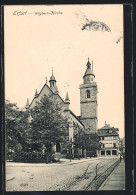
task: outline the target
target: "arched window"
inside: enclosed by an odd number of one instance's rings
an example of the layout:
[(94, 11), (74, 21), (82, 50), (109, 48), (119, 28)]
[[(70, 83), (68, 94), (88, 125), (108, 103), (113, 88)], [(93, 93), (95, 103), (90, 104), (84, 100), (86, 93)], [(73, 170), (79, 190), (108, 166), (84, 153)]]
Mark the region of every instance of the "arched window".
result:
[(90, 98), (90, 91), (88, 89), (86, 92), (86, 98)]
[(60, 152), (61, 148), (60, 144), (61, 143), (57, 142), (56, 147), (56, 152)]

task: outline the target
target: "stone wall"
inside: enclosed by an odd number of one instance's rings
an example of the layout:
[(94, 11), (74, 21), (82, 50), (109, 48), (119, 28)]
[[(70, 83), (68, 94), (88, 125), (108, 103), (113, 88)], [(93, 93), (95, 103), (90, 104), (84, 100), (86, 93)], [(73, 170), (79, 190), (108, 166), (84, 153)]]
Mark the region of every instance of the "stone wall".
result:
[(97, 129), (97, 119), (81, 119), (81, 120), (85, 125), (85, 129), (87, 132), (88, 133), (96, 133)]
[(84, 118), (89, 118), (89, 117), (93, 118), (97, 117), (97, 103), (95, 102), (85, 102), (87, 103), (82, 103), (81, 106), (81, 116), (82, 120)]

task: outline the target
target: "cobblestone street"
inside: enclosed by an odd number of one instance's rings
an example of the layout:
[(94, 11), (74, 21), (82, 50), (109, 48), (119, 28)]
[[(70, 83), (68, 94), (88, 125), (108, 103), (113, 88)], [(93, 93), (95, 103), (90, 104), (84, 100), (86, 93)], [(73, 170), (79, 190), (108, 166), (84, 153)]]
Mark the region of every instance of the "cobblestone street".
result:
[(97, 163), (99, 168), (100, 167), (106, 167), (108, 163), (109, 165), (117, 159), (107, 158), (93, 158), (95, 159), (90, 159), (72, 160), (71, 162), (68, 160), (64, 160), (59, 163), (46, 164), (40, 163), (35, 164), (25, 163), (17, 163), (7, 162), (6, 171), (6, 191), (55, 191), (62, 190), (60, 191), (71, 190), (69, 191), (76, 190), (80, 190), (84, 189), (84, 186), (94, 178), (96, 173), (95, 169)]

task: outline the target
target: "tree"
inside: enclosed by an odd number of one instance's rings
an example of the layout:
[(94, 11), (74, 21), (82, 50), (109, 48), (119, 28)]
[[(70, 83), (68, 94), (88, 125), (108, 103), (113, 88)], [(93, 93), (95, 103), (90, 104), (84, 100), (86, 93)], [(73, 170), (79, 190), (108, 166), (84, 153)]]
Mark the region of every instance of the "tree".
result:
[(97, 134), (95, 133), (91, 134), (86, 134), (85, 138), (86, 142), (86, 148), (88, 157), (89, 156), (96, 156), (96, 150), (99, 149), (99, 138)]
[(6, 138), (6, 150), (7, 156), (12, 156), (12, 154), (17, 152), (22, 149), (25, 145), (25, 132), (27, 128), (27, 120), (28, 116), (26, 112), (19, 110), (19, 109), (15, 103), (11, 103), (10, 101), (6, 100), (5, 105), (5, 120)]
[(85, 149), (86, 147), (85, 133), (86, 132), (81, 129), (79, 129), (78, 133), (74, 135), (74, 146), (77, 151), (78, 159), (80, 159), (81, 154), (79, 153), (79, 149), (82, 149), (80, 148)]
[(49, 153), (51, 153), (52, 146), (53, 146), (58, 142), (62, 142), (63, 144), (66, 140), (67, 135), (68, 137), (68, 119), (63, 115), (62, 104), (57, 102), (58, 103), (53, 103), (55, 102), (52, 96), (50, 97), (46, 97), (48, 96), (44, 95), (39, 102), (36, 103), (35, 108), (34, 106), (31, 110), (30, 108), (30, 113), (32, 118), (30, 124), (29, 136), (31, 144), (32, 149), (35, 150), (41, 150), (45, 145), (47, 152), (47, 162), (48, 160)]
[[(94, 156), (96, 155), (96, 151), (99, 147), (99, 138), (97, 134), (96, 133), (92, 134), (89, 134), (84, 131), (80, 130), (74, 137), (74, 144), (75, 148), (77, 148), (79, 152), (79, 149), (79, 148), (86, 149), (88, 157), (89, 156)], [(79, 157), (79, 153), (78, 154), (78, 159)]]

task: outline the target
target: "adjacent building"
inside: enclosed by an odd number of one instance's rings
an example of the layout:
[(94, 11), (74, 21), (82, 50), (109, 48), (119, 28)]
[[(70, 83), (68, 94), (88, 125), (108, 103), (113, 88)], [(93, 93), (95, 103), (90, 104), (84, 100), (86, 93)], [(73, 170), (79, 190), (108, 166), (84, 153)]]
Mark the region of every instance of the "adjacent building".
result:
[(111, 156), (111, 157), (120, 155), (119, 154), (119, 133), (118, 135), (119, 129), (117, 128), (111, 127), (110, 125), (105, 122), (105, 126), (97, 130), (99, 131), (97, 131), (99, 138), (99, 147), (100, 147), (98, 151), (97, 152), (97, 156), (102, 157), (107, 156)]

